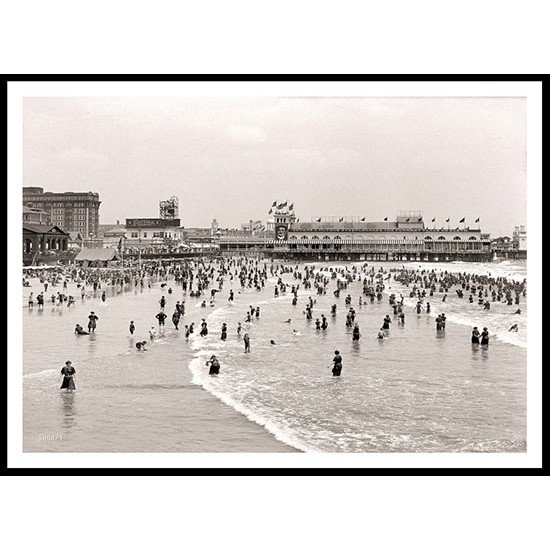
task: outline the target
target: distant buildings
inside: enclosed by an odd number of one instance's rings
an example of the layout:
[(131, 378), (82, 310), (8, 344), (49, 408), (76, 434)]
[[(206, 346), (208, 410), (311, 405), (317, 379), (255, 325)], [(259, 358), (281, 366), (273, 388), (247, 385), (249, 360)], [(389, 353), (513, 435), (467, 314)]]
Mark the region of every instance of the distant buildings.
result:
[(24, 205), (22, 215), (24, 224), (43, 225), (51, 225), (51, 214), (49, 211), (43, 210), (36, 208), (30, 208)]
[(527, 252), (527, 233), (524, 225), (518, 225), (514, 228), (512, 240), (513, 244), (513, 248), (519, 252)]
[(527, 258), (527, 233), (524, 225), (517, 225), (514, 229), (512, 237), (506, 236), (496, 238), (492, 240), (491, 247), (495, 259), (504, 259), (521, 260)]
[(99, 234), (98, 236), (101, 241), (104, 248), (117, 248), (118, 244), (120, 243), (120, 239), (126, 237), (126, 226), (122, 224), (121, 225), (117, 219), (117, 224), (106, 224), (100, 225)]
[(180, 219), (148, 218), (126, 218), (125, 231), (125, 245), (133, 246), (163, 244), (176, 242), (181, 238)]
[(23, 187), (23, 207), (28, 208), (27, 214), (30, 216), (39, 211), (47, 212), (50, 217), (49, 223), (58, 227), (66, 232), (77, 232), (85, 238), (96, 238), (99, 226), (99, 208), (101, 203), (98, 193), (89, 192), (70, 192), (58, 193), (46, 192), (40, 187)]

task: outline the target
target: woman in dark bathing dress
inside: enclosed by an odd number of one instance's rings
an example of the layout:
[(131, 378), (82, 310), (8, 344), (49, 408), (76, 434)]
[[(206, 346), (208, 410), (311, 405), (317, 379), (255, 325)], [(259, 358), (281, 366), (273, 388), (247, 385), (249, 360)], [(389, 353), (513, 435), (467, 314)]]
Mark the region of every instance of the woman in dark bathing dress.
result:
[(76, 372), (74, 368), (71, 361), (66, 361), (65, 366), (61, 370), (61, 375), (63, 375), (62, 383), (60, 389), (67, 389), (68, 392), (72, 391), (76, 389), (75, 387), (74, 376)]

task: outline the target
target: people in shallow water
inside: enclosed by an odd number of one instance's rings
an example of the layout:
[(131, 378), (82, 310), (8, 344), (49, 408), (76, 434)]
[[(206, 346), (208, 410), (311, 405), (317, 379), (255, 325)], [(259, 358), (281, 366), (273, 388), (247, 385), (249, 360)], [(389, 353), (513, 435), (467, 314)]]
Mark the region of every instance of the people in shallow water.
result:
[(387, 336), (386, 332), (383, 327), (381, 327), (378, 332), (377, 338), (379, 339), (383, 339), (387, 338)]
[(353, 330), (352, 339), (354, 341), (359, 341), (360, 337), (360, 332), (358, 323), (355, 323)]
[(136, 344), (135, 345), (138, 351), (147, 351), (145, 347), (146, 343), (145, 339), (144, 341), (136, 342)]
[(206, 362), (206, 365), (209, 366), (209, 374), (219, 374), (220, 365), (215, 355), (212, 355), (210, 359)]
[(339, 351), (337, 349), (334, 353), (332, 370), (333, 376), (339, 376), (341, 375), (342, 365), (342, 356), (341, 356)]
[(471, 343), (476, 344), (477, 344), (481, 341), (479, 340), (480, 336), (480, 333), (477, 327), (474, 327), (472, 331), (471, 339)]
[(75, 386), (74, 377), (76, 372), (70, 360), (65, 362), (65, 366), (61, 370), (61, 374), (63, 377), (62, 383), (59, 389), (66, 389), (68, 393), (76, 389)]
[(481, 334), (481, 345), (488, 345), (489, 343), (489, 333), (487, 328), (485, 326)]
[(96, 324), (98, 317), (94, 312), (95, 311), (91, 311), (90, 315), (88, 317), (89, 321), (88, 324), (88, 328), (90, 332), (95, 332)]
[(87, 335), (90, 333), (86, 331), (85, 331), (81, 325), (77, 323), (75, 327), (75, 333), (78, 334), (83, 335)]

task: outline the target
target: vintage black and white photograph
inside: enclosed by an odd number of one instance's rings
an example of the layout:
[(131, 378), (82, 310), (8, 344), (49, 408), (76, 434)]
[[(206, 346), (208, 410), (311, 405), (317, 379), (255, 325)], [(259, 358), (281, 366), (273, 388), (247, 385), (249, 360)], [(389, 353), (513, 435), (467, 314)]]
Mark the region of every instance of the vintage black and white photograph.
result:
[(10, 180), (12, 226), (23, 228), (12, 240), (21, 291), (15, 298), (21, 320), (20, 364), (10, 364), (10, 379), (21, 387), (18, 460), (25, 464), (53, 464), (68, 453), (82, 464), (131, 464), (128, 459), (155, 452), (149, 464), (224, 466), (242, 463), (275, 466), (319, 464), (334, 466), (525, 466), (532, 463), (527, 452), (540, 450), (538, 409), (528, 401), (529, 384), (540, 384), (538, 358), (528, 360), (528, 340), (539, 328), (528, 323), (533, 261), (527, 247), (539, 221), (528, 213), (529, 194), (537, 193), (539, 168), (528, 154), (531, 108), (527, 98), (534, 83), (453, 84), (380, 82), (272, 82), (126, 82), (21, 82), (13, 126), (19, 125), (21, 176)]

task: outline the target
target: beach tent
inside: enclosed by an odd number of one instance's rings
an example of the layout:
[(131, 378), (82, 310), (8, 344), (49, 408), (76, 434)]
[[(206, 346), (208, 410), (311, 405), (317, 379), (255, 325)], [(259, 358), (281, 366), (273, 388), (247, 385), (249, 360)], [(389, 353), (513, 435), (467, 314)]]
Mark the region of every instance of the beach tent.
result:
[(89, 248), (91, 249), (82, 249), (76, 257), (75, 261), (80, 263), (81, 267), (107, 267), (110, 261), (118, 259), (117, 249)]

